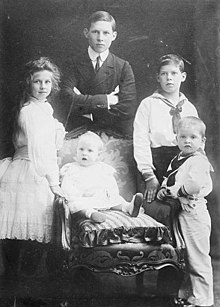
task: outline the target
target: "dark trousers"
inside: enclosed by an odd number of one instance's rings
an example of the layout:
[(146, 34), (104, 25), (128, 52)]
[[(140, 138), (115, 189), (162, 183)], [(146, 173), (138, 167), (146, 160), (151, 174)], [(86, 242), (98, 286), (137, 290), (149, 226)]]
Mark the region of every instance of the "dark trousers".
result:
[[(160, 184), (162, 183), (168, 167), (171, 161), (179, 152), (179, 148), (176, 146), (171, 147), (165, 146), (156, 148), (152, 148), (152, 152), (153, 164), (156, 170), (154, 172)], [(169, 267), (165, 267), (158, 272), (157, 285), (157, 291), (162, 295), (170, 295), (177, 296), (178, 289), (181, 283), (181, 279), (173, 268)], [(148, 208), (147, 209), (146, 213), (150, 215), (157, 220), (157, 215), (159, 221), (163, 223), (167, 226), (170, 226), (171, 220), (173, 216), (173, 212), (177, 213), (178, 207), (173, 210), (169, 204), (165, 205), (159, 204), (161, 203), (156, 201), (149, 204), (144, 203), (144, 209)], [(145, 183), (139, 171), (137, 178), (137, 186), (139, 191), (143, 193), (145, 189)]]

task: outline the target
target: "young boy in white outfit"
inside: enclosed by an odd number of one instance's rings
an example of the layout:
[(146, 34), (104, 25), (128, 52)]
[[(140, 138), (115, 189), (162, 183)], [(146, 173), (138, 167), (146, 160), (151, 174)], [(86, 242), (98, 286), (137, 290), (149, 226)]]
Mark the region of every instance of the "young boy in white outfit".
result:
[(209, 213), (207, 209), (205, 197), (212, 191), (212, 182), (210, 174), (212, 168), (204, 151), (205, 139), (205, 132), (206, 128), (204, 123), (199, 118), (190, 116), (180, 120), (177, 127), (177, 141), (180, 152), (171, 162), (167, 172), (167, 174), (157, 195), (157, 198), (162, 201), (169, 201), (169, 198), (175, 198), (179, 200), (182, 208), (179, 215), (179, 220), (183, 237), (186, 245), (187, 257), (187, 270), (191, 283), (191, 293), (185, 297), (184, 291), (180, 290), (179, 296), (183, 299), (176, 300), (176, 304), (180, 306), (195, 306), (199, 307), (206, 306), (213, 306), (213, 278), (211, 260), (209, 253), (210, 251), (210, 242), (211, 222)]
[(83, 213), (85, 217), (99, 223), (104, 222), (106, 218), (104, 211), (108, 209), (119, 210), (127, 213), (133, 217), (137, 217), (143, 201), (143, 195), (140, 193), (135, 194), (131, 202), (128, 202), (119, 195), (119, 189), (114, 175), (116, 171), (113, 167), (101, 161), (101, 156), (103, 149), (103, 143), (100, 137), (94, 133), (89, 131), (80, 136), (77, 146), (76, 160), (75, 162), (64, 165), (61, 170), (61, 187), (65, 195), (71, 213), (79, 212)]
[(176, 125), (179, 119), (186, 116), (198, 116), (196, 109), (193, 104), (188, 101), (184, 94), (180, 92), (181, 83), (186, 80), (186, 73), (184, 70), (184, 63), (182, 58), (174, 54), (168, 54), (163, 56), (159, 59), (156, 73), (156, 77), (159, 85), (157, 90), (150, 96), (144, 99), (140, 104), (137, 111), (134, 122), (134, 156), (137, 163), (137, 167), (145, 183), (145, 196), (148, 203), (152, 202), (161, 183), (164, 175), (171, 160), (179, 151), (176, 142)]

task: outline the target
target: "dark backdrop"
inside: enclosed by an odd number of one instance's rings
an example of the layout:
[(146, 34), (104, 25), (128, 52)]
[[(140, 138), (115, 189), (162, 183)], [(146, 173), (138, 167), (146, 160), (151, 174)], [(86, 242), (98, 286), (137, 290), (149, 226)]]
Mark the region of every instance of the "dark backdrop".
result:
[[(156, 83), (153, 71), (153, 64), (158, 57), (166, 53), (178, 53), (192, 64), (186, 63), (187, 80), (183, 85), (182, 90), (185, 94), (195, 105), (201, 117), (207, 125), (207, 145), (206, 150), (215, 170), (213, 177), (214, 185), (214, 191), (209, 197), (209, 208), (213, 222), (212, 245), (212, 256), (220, 256), (220, 228), (219, 224), (220, 172), (219, 164), (220, 150), (220, 130), (219, 126), (220, 114), (219, 98), (220, 46), (220, 9), (217, 1), (187, 0), (85, 0), (0, 0), (0, 130), (1, 158), (11, 154), (12, 148), (9, 135), (11, 131), (10, 114), (18, 92), (18, 82), (22, 68), (28, 60), (41, 56), (50, 56), (61, 69), (66, 60), (86, 47), (87, 43), (83, 36), (82, 31), (88, 16), (95, 10), (107, 10), (115, 17), (117, 24), (118, 37), (112, 45), (111, 50), (121, 57), (129, 61), (133, 68), (135, 76), (139, 101), (153, 92), (156, 87)], [(58, 101), (55, 106), (56, 116), (59, 120)]]

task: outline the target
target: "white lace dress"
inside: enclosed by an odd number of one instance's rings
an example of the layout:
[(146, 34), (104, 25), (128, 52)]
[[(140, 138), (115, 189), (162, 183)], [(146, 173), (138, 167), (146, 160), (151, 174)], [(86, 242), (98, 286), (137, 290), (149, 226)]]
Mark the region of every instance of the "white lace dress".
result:
[(50, 104), (46, 101), (40, 101), (33, 98), (20, 110), (19, 122), (20, 128), (15, 138), (14, 144), (16, 151), (13, 158), (6, 158), (0, 162), (0, 239), (6, 239), (4, 238), (25, 240), (29, 239), (41, 242), (49, 242), (51, 237), (53, 214), (53, 204), (54, 196), (50, 190), (49, 186), (55, 185), (59, 185), (59, 171), (57, 161), (57, 151), (62, 145), (65, 134), (65, 130), (62, 124), (57, 121), (53, 116), (53, 110)]

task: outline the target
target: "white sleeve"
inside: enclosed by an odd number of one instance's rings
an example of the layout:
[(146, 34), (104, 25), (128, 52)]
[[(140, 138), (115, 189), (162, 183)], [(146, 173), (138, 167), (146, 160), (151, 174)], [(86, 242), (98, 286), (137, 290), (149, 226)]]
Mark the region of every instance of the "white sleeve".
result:
[(64, 139), (65, 137), (66, 132), (64, 127), (62, 123), (61, 123), (56, 119), (54, 119), (55, 123), (56, 135), (56, 140), (55, 138), (56, 146), (57, 150), (60, 150), (62, 148)]
[(36, 171), (40, 176), (45, 176), (48, 181), (50, 186), (59, 185), (59, 173), (57, 161), (57, 155), (55, 143), (55, 131), (54, 126), (48, 123), (45, 127), (39, 115), (33, 109), (29, 108), (23, 108), (20, 112), (19, 121), (22, 131), (27, 138), (28, 148), (28, 152), (29, 158), (33, 164)]
[(151, 144), (149, 134), (149, 130), (150, 130), (149, 126), (150, 108), (149, 104), (146, 103), (146, 100), (143, 100), (137, 110), (137, 111), (134, 122), (134, 132), (133, 136), (134, 148), (134, 156), (137, 163), (138, 170), (141, 172), (145, 172), (153, 175), (153, 170), (154, 168), (152, 159)]

